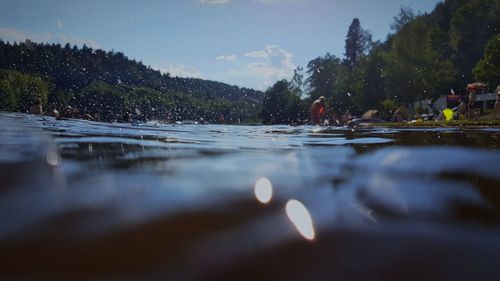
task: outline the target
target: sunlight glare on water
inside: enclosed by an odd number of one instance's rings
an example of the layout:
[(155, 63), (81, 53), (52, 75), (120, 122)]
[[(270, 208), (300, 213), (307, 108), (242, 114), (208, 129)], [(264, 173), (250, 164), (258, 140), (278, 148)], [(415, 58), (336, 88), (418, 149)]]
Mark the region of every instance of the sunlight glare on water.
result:
[(255, 195), (258, 201), (264, 204), (266, 204), (270, 202), (272, 198), (273, 192), (272, 184), (268, 178), (263, 177), (263, 178), (258, 179), (255, 185), (254, 190)]
[(305, 239), (310, 240), (315, 240), (315, 232), (313, 222), (310, 214), (306, 207), (299, 201), (294, 199), (292, 199), (287, 202), (286, 207), (285, 206), (287, 216), (294, 225), (299, 232)]

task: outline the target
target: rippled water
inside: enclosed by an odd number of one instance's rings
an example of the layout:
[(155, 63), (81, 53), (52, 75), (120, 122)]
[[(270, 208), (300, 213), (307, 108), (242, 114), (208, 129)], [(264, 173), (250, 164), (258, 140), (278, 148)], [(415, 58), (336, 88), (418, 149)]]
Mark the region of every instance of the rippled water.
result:
[(197, 279), (230, 280), (500, 280), (500, 130), (496, 128), (447, 128), (425, 129), (361, 128), (334, 128), (274, 126), (169, 125), (152, 123), (140, 125), (98, 123), (78, 120), (58, 120), (48, 117), (0, 113), (0, 279), (29, 280), (49, 279), (70, 280), (80, 279), (185, 280)]

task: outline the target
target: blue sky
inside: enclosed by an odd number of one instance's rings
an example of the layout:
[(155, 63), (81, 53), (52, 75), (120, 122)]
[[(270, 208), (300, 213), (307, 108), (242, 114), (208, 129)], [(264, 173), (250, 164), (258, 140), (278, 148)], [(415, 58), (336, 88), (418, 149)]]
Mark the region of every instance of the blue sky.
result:
[(343, 56), (347, 30), (353, 18), (358, 17), (363, 28), (371, 32), (375, 40), (384, 40), (391, 31), (390, 26), (402, 5), (422, 13), (431, 11), (440, 0), (217, 0), (148, 0), (136, 1), (82, 0), (78, 1), (68, 0), (0, 0), (0, 37), (5, 41), (23, 41), (27, 38), (39, 42), (56, 42), (90, 46), (107, 50), (121, 51), (127, 56), (161, 71), (170, 73), (174, 76), (196, 77), (224, 82), (235, 85), (264, 90), (280, 79), (290, 79), (296, 66), (305, 67), (309, 61), (328, 52), (339, 57)]

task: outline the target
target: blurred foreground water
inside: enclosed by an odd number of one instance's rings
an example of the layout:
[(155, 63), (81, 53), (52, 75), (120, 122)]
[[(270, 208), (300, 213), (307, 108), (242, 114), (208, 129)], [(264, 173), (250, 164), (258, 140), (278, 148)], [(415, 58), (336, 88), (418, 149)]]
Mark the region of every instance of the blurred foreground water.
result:
[(49, 117), (0, 113), (0, 280), (369, 280), (500, 280), (500, 130), (496, 128), (440, 128), (436, 129), (336, 128), (273, 126), (169, 125), (152, 123), (139, 125), (99, 123), (79, 120), (56, 120)]

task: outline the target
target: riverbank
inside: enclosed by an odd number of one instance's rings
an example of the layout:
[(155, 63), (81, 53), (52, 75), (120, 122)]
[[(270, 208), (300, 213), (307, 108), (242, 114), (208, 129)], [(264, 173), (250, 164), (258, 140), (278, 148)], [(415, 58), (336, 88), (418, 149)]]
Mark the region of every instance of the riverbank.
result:
[(500, 120), (490, 119), (480, 119), (476, 120), (463, 120), (441, 121), (421, 121), (399, 122), (393, 122), (375, 123), (371, 126), (378, 127), (399, 127), (397, 128), (404, 127), (500, 127)]

